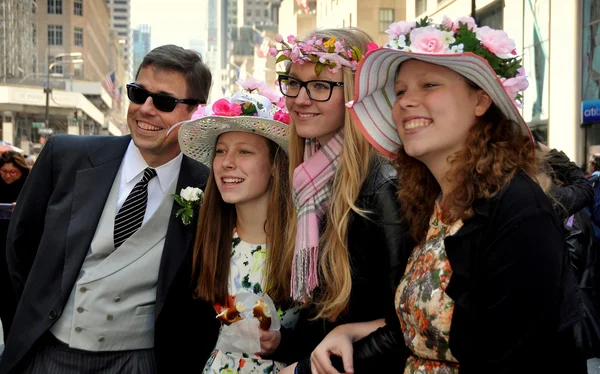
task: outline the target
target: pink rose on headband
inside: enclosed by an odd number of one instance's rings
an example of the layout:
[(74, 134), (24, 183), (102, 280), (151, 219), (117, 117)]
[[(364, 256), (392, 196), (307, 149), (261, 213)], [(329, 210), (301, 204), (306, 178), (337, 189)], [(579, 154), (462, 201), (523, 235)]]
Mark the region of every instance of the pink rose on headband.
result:
[(436, 53), (434, 54), (444, 53), (448, 49), (442, 31), (432, 26), (423, 27), (417, 28), (411, 31), (410, 36), (411, 43), (410, 48), (411, 52), (422, 53)]
[(290, 125), (290, 115), (282, 109), (280, 109), (274, 114), (273, 119), (274, 120)]
[(226, 99), (219, 99), (213, 104), (212, 109), (214, 115), (221, 116), (241, 116), (242, 112), (241, 106), (238, 104), (231, 103)]
[(488, 50), (501, 58), (508, 58), (516, 54), (516, 46), (514, 41), (508, 37), (508, 35), (502, 30), (494, 30), (487, 26), (479, 27), (475, 32), (477, 37)]
[(259, 80), (253, 77), (249, 77), (248, 79), (244, 80), (237, 80), (235, 83), (239, 85), (244, 89), (251, 92), (254, 90), (261, 90), (266, 87), (267, 87), (265, 82)]
[(199, 105), (196, 111), (192, 114), (191, 119), (192, 120), (200, 118), (205, 116), (205, 106), (203, 105)]

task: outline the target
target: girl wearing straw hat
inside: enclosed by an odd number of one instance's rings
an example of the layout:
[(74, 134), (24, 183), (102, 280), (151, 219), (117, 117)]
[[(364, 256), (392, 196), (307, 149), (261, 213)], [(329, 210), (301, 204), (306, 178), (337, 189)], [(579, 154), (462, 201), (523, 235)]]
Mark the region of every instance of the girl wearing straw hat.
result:
[[(402, 203), (402, 217), (416, 243), (405, 268), (390, 277), (397, 279), (395, 308), (386, 320), (386, 326), (374, 332), (355, 347), (354, 357), (374, 357), (383, 352), (396, 352), (400, 368), (405, 373), (517, 373), (550, 372), (586, 373), (585, 361), (575, 347), (572, 328), (581, 318), (580, 301), (565, 245), (560, 223), (544, 190), (547, 180), (541, 173), (531, 134), (518, 109), (527, 81), (513, 42), (503, 31), (477, 26), (471, 17), (453, 21), (445, 17), (440, 25), (426, 19), (417, 22), (400, 22), (390, 25), (390, 45), (369, 53), (359, 64), (352, 113), (366, 139), (382, 153), (395, 159), (400, 184), (398, 197)], [(355, 327), (336, 331), (338, 341), (353, 340)], [(352, 352), (345, 351), (344, 360), (347, 368), (352, 367)], [(356, 359), (354, 369), (358, 372), (358, 364), (367, 362)]]
[(307, 309), (319, 322), (300, 330), (306, 332), (306, 339), (296, 337), (306, 354), (295, 369), (299, 373), (310, 371), (309, 354), (328, 332), (340, 323), (372, 321), (374, 327), (383, 324), (383, 308), (373, 306), (391, 297), (386, 271), (389, 266), (397, 265), (402, 253), (409, 249), (403, 238), (403, 231), (397, 224), (399, 214), (395, 172), (386, 158), (377, 155), (375, 151), (361, 135), (347, 111), (346, 103), (352, 99), (354, 90), (354, 76), (357, 65), (371, 43), (371, 38), (358, 28), (318, 30), (302, 42), (291, 35), (285, 40), (278, 34), (281, 49), (271, 48), (271, 54), (279, 54), (278, 61), (288, 61), (286, 72), (279, 75), (278, 82), (292, 120), (290, 128), (290, 177), (293, 188), (294, 206), (288, 221), (298, 223), (289, 230), (289, 247), (292, 258), (291, 279), (291, 292), (294, 299), (311, 306)]
[[(183, 153), (212, 168), (206, 189), (196, 201), (202, 202), (193, 257), (195, 296), (214, 305), (213, 321), (221, 321), (219, 336), (213, 352), (204, 369), (203, 373), (276, 373), (286, 365), (269, 357), (279, 345), (283, 331), (293, 329), (299, 314), (279, 280), (284, 266), (285, 231), (287, 218), (285, 207), (291, 204), (288, 180), (288, 113), (278, 106), (280, 96), (263, 82), (251, 79), (240, 83), (247, 91), (219, 100), (195, 113), (190, 121), (183, 123), (179, 132), (179, 141)], [(209, 333), (198, 339), (211, 339)], [(180, 197), (190, 199), (187, 194), (182, 193)], [(207, 320), (207, 333), (212, 323)]]

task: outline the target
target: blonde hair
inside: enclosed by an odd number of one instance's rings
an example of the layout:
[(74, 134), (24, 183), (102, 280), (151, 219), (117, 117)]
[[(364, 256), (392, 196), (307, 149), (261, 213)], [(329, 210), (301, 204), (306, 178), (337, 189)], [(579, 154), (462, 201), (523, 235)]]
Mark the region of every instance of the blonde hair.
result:
[[(320, 238), (319, 272), (320, 290), (318, 299), (310, 300), (317, 308), (317, 318), (326, 318), (333, 321), (347, 309), (352, 286), (351, 269), (347, 243), (350, 214), (354, 212), (364, 216), (366, 212), (355, 205), (366, 177), (371, 160), (376, 156), (376, 152), (358, 130), (347, 109), (345, 110), (343, 150), (341, 156), (341, 163), (334, 177), (331, 201), (329, 203), (324, 232)], [(325, 41), (333, 37), (339, 40), (344, 40), (346, 46), (355, 46), (365, 53), (367, 44), (373, 41), (370, 36), (357, 28), (319, 30), (313, 33)], [(294, 171), (303, 161), (305, 140), (298, 135), (293, 120), (290, 126), (290, 147), (289, 154), (290, 160), (289, 177), (292, 184)], [(287, 259), (289, 275), (286, 279), (291, 278), (291, 266), (294, 255), (297, 219), (295, 206), (291, 205), (288, 210), (288, 221), (290, 229), (288, 231)], [(344, 86), (344, 103), (353, 100), (354, 88), (354, 72), (345, 66), (342, 70)]]

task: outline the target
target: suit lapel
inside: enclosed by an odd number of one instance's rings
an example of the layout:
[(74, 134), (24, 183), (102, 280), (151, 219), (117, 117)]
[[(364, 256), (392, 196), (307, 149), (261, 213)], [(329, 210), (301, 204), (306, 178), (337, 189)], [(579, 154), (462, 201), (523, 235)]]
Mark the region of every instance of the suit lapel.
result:
[(93, 151), (88, 155), (88, 164), (77, 171), (73, 193), (72, 208), (66, 242), (65, 266), (63, 280), (63, 290), (71, 290), (74, 280), (77, 276), (92, 241), (99, 220), (115, 177), (121, 164), (124, 154), (131, 139), (130, 135), (109, 140), (104, 145)]
[[(157, 287), (156, 308), (156, 312), (155, 317), (159, 315), (164, 303), (169, 288), (175, 276), (180, 269), (188, 253), (192, 251), (192, 247), (195, 236), (197, 221), (197, 210), (195, 213), (196, 217), (191, 224), (186, 226), (182, 223), (181, 218), (176, 218), (175, 213), (180, 207), (177, 203), (173, 202), (172, 208), (161, 261)], [(182, 188), (191, 187), (205, 188), (208, 178), (210, 172), (208, 168), (184, 155), (182, 161), (180, 172), (175, 193), (179, 194)], [(191, 272), (191, 268), (185, 270)]]

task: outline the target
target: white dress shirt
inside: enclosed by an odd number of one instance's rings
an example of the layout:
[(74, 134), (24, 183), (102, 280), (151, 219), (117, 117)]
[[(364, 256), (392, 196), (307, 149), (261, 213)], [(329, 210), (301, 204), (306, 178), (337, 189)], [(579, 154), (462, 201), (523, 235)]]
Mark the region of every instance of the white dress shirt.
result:
[[(156, 168), (157, 176), (150, 180), (148, 186), (148, 200), (145, 214), (143, 224), (152, 216), (161, 202), (172, 182), (178, 177), (181, 165), (183, 154), (179, 153), (174, 159)], [(144, 170), (149, 166), (144, 159), (132, 140), (129, 145), (123, 158), (122, 175), (120, 182), (115, 216), (136, 184), (142, 179)]]

